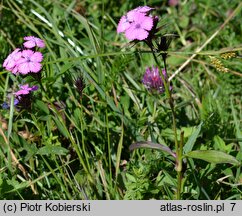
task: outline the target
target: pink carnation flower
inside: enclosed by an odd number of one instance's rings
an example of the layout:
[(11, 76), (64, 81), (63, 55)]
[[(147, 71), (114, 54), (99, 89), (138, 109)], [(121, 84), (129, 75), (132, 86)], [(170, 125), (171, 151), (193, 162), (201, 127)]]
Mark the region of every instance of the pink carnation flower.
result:
[(137, 13), (144, 13), (146, 16), (148, 12), (154, 8), (151, 8), (147, 6), (140, 6), (128, 12), (126, 15), (122, 16), (118, 24), (117, 29), (117, 33), (125, 32), (130, 26), (132, 22), (133, 22), (135, 17)]
[(45, 45), (44, 41), (39, 38), (32, 36), (26, 36), (25, 38), (24, 36), (24, 40), (27, 41), (23, 43), (24, 47), (28, 48), (32, 48), (36, 46), (36, 47), (40, 47), (41, 48), (45, 47)]
[(130, 40), (135, 40), (135, 39), (139, 40), (143, 40), (147, 38), (149, 34), (149, 32), (152, 28), (153, 26), (153, 19), (150, 17), (146, 16), (142, 13), (137, 12), (134, 17), (134, 20), (130, 25), (128, 29), (126, 29), (125, 34), (126, 38)]
[(4, 61), (3, 63), (3, 67), (7, 70), (13, 72), (11, 73), (16, 74), (17, 72), (17, 62), (21, 57), (21, 52), (19, 48), (15, 49), (12, 53), (11, 52), (8, 56)]
[(139, 7), (134, 9), (128, 12), (126, 15), (122, 16), (118, 24), (117, 29), (117, 33), (121, 33), (124, 32), (128, 40), (134, 40), (136, 39), (139, 40), (143, 40), (147, 38), (149, 34), (149, 31), (152, 29), (153, 25), (153, 18), (148, 16), (149, 11), (153, 9), (147, 6), (141, 6)]
[(33, 91), (36, 91), (38, 88), (38, 86), (35, 86), (29, 87), (29, 84), (25, 84), (27, 85), (20, 85), (20, 90), (14, 93), (15, 96), (19, 97), (21, 95), (26, 95)]
[(24, 50), (23, 49), (21, 58), (17, 61), (18, 72), (22, 74), (27, 74), (31, 72), (36, 73), (40, 71), (42, 66), (40, 63), (43, 59), (43, 57), (41, 53), (39, 52), (35, 52), (31, 50)]

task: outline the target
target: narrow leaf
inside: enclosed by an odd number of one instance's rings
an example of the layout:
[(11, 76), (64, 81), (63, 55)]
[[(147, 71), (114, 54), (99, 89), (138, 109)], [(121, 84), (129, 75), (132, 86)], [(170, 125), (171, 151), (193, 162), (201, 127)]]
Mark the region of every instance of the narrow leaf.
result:
[(69, 137), (69, 133), (67, 128), (65, 126), (63, 122), (62, 122), (57, 118), (53, 117), (53, 119), (55, 122), (58, 129), (62, 134), (64, 136), (67, 138)]
[(185, 154), (193, 149), (193, 147), (199, 134), (200, 133), (203, 122), (202, 121), (194, 132), (189, 138), (185, 145), (184, 144), (183, 150)]
[(68, 152), (68, 150), (60, 146), (48, 145), (43, 147), (38, 150), (37, 154), (44, 155), (54, 154), (59, 155), (66, 155)]
[(130, 145), (129, 150), (132, 151), (139, 148), (146, 148), (160, 150), (166, 152), (176, 158), (176, 154), (168, 147), (162, 144), (154, 143), (150, 141), (140, 141), (142, 142), (137, 142)]
[(121, 155), (123, 147), (123, 139), (124, 133), (123, 122), (122, 124), (122, 128), (121, 128), (122, 130), (118, 146), (117, 152), (117, 156), (115, 170), (115, 175), (116, 179), (117, 179), (119, 171), (121, 158)]
[(210, 163), (227, 163), (231, 164), (238, 165), (241, 163), (238, 161), (232, 156), (220, 151), (212, 150), (195, 150), (197, 151), (192, 151), (187, 153), (185, 156), (197, 159), (200, 159), (206, 161)]

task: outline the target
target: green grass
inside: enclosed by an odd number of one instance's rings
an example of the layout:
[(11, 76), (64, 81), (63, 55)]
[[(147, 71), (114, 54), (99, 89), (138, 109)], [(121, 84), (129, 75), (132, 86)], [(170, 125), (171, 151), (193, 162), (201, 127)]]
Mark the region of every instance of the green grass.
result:
[[(0, 2), (0, 14), (1, 18), (0, 29), (0, 104), (4, 102), (11, 91), (24, 81), (39, 85), (39, 90), (34, 92), (31, 109), (18, 110), (13, 107), (13, 99), (9, 110), (0, 109), (0, 199), (176, 199), (177, 177), (174, 158), (162, 150), (141, 148), (130, 151), (129, 147), (132, 143), (150, 141), (166, 146), (175, 151), (174, 134), (172, 127), (172, 113), (165, 95), (154, 95), (145, 89), (141, 81), (146, 68), (156, 64), (147, 46), (141, 42), (134, 47), (128, 43), (123, 35), (116, 33), (117, 24), (121, 16), (135, 7), (146, 4), (156, 9), (153, 13), (160, 17), (160, 25), (164, 25), (162, 33), (173, 33), (177, 35), (172, 41), (168, 51), (167, 67), (169, 77), (175, 74), (172, 80), (178, 138), (179, 143), (181, 139), (180, 134), (184, 131), (185, 154), (197, 150), (214, 150), (226, 153), (226, 160), (221, 157), (219, 164), (213, 160), (214, 155), (208, 160), (207, 155), (188, 157), (183, 160), (181, 199), (242, 199), (242, 126), (241, 122), (242, 110), (242, 90), (241, 31), (242, 27), (241, 16), (242, 4), (238, 1), (184, 1), (177, 7), (169, 7), (167, 1), (98, 1), (88, 0), (84, 1), (58, 0), (45, 1), (35, 0), (23, 1), (7, 0)], [(23, 36), (32, 35), (45, 39), (46, 47), (42, 52), (44, 56), (41, 84), (32, 77), (15, 76), (2, 68), (2, 63), (9, 53), (23, 42)], [(218, 71), (211, 60), (210, 55), (220, 60), (228, 72)], [(74, 84), (77, 77), (83, 77), (85, 87), (81, 95), (77, 90)], [(220, 54), (234, 50), (236, 57), (229, 59), (223, 59)], [(227, 164), (228, 154), (231, 159)], [(197, 159), (205, 156), (205, 160)]]

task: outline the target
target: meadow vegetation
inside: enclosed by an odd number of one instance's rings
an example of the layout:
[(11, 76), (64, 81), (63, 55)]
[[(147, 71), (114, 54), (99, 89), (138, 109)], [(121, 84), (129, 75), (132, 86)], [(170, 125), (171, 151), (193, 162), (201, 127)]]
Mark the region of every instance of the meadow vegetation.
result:
[[(241, 37), (242, 23), (241, 19), (242, 7), (241, 1), (197, 0), (164, 1), (152, 0), (147, 1), (69, 0), (2, 0), (0, 4), (0, 133), (0, 199), (112, 199), (117, 200), (130, 199), (200, 199), (242, 199), (242, 193), (242, 71), (242, 42)], [(151, 48), (150, 44), (140, 34), (138, 40), (133, 41), (132, 35), (117, 33), (117, 28), (120, 18), (130, 10), (145, 5), (154, 9), (148, 12), (158, 17), (156, 41), (160, 46)], [(29, 46), (26, 59), (34, 55), (30, 44), (24, 45), (26, 35), (42, 39), (46, 47), (39, 47), (34, 51), (38, 57), (35, 63), (35, 69), (27, 68), (26, 61), (22, 58), (19, 64), (23, 64), (16, 73), (9, 71), (4, 64), (5, 59), (16, 48), (25, 49)], [(157, 72), (165, 68), (167, 72), (159, 77), (159, 86), (150, 84), (149, 78), (157, 66)], [(144, 17), (148, 23), (150, 18)], [(148, 32), (153, 30), (148, 26)]]

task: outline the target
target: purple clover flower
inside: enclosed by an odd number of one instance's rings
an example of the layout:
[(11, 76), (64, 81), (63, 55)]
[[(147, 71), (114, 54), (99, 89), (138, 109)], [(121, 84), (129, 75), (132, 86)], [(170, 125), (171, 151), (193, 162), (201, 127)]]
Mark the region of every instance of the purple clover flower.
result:
[[(164, 84), (160, 75), (158, 67), (154, 67), (154, 66), (150, 69), (151, 68), (147, 68), (143, 78), (142, 82), (147, 89), (151, 91), (157, 91), (162, 94), (165, 91)], [(165, 70), (163, 68), (162, 72), (165, 79), (167, 80), (167, 75)], [(170, 88), (171, 90), (171, 87)]]
[(128, 12), (126, 15), (122, 16), (118, 24), (117, 29), (117, 33), (125, 33), (125, 35), (129, 40), (133, 40), (137, 39), (138, 40), (143, 40), (147, 38), (149, 34), (149, 32), (152, 28), (153, 26), (153, 18), (149, 16), (147, 16), (149, 12), (153, 9), (147, 6), (141, 6), (139, 7), (134, 9)]
[(37, 47), (44, 48), (45, 46), (45, 45), (44, 41), (39, 38), (32, 36), (27, 36), (23, 38), (25, 39), (23, 40), (27, 41), (23, 43), (25, 44), (23, 44), (25, 48), (30, 48)]
[(43, 55), (39, 52), (35, 52), (31, 50), (23, 50), (22, 53), (21, 57), (16, 63), (18, 68), (18, 72), (22, 74), (27, 74), (31, 72), (36, 73), (37, 73), (41, 70), (42, 66), (40, 63), (43, 59)]
[(8, 56), (4, 61), (3, 63), (3, 67), (7, 70), (13, 72), (11, 73), (16, 74), (18, 71), (17, 66), (17, 62), (21, 57), (22, 54), (19, 48), (15, 49), (12, 53), (11, 52)]

